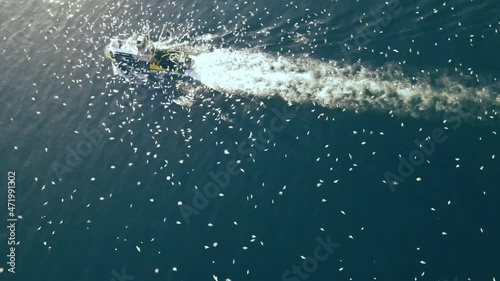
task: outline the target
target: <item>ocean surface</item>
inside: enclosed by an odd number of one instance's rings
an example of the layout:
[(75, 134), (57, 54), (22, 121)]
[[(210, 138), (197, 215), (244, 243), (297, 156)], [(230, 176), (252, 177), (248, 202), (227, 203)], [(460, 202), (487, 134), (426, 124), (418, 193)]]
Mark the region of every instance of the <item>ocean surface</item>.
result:
[[(496, 0), (431, 0), (219, 1), (0, 0), (0, 207), (0, 280), (142, 281), (157, 280), (230, 280), (234, 281), (365, 280), (500, 280), (500, 125), (498, 113), (500, 108), (500, 3)], [(148, 26), (154, 39), (166, 24), (176, 42), (190, 48), (200, 83), (171, 79), (144, 79), (119, 75), (103, 53), (111, 38), (141, 32)], [(15, 230), (7, 228), (15, 218)]]

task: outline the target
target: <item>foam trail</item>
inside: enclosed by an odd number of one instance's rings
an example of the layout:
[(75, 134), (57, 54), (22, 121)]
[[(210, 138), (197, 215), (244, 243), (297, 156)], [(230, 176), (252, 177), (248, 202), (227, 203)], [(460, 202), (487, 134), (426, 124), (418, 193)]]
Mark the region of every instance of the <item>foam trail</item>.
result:
[(496, 114), (500, 106), (500, 99), (495, 90), (467, 87), (443, 76), (433, 86), (423, 78), (413, 79), (404, 76), (400, 70), (390, 67), (374, 70), (358, 65), (339, 66), (334, 62), (326, 62), (303, 57), (293, 58), (273, 55), (257, 51), (242, 50), (216, 49), (210, 52), (193, 56), (195, 70), (203, 84), (215, 90), (231, 94), (248, 95), (263, 97), (278, 95), (287, 100), (294, 102), (314, 102), (327, 107), (360, 110), (374, 109), (392, 111), (399, 114), (408, 114), (414, 116), (422, 116), (430, 113), (463, 112), (486, 115)]
[(185, 71), (184, 76), (190, 77), (194, 79), (195, 80), (200, 81), (201, 79), (201, 77), (196, 71), (189, 69)]

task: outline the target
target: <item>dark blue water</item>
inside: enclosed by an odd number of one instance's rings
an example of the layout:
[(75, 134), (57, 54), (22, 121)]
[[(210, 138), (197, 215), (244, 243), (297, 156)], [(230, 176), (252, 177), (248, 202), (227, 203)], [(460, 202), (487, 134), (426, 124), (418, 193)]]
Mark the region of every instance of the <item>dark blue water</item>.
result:
[[(211, 2), (119, 1), (5, 1), (0, 2), (0, 123), (2, 127), (0, 172), (1, 176), (1, 235), (7, 233), (7, 172), (16, 170), (16, 225), (15, 274), (9, 272), (7, 238), (0, 235), (0, 280), (267, 280), (497, 280), (500, 275), (498, 204), (499, 147), (498, 98), (500, 5), (495, 1), (403, 1), (387, 4), (383, 1), (215, 1)], [(113, 74), (110, 62), (104, 58), (104, 48), (111, 37), (140, 30), (147, 22), (156, 35), (166, 22), (178, 38), (189, 34), (189, 45), (203, 50), (196, 60), (204, 81), (215, 89), (163, 81), (133, 84)], [(329, 239), (338, 245), (320, 262), (315, 256), (315, 250)], [(216, 190), (205, 200), (197, 201), (208, 185)], [(283, 87), (281, 73), (298, 78)], [(215, 54), (227, 54), (214, 63)]]

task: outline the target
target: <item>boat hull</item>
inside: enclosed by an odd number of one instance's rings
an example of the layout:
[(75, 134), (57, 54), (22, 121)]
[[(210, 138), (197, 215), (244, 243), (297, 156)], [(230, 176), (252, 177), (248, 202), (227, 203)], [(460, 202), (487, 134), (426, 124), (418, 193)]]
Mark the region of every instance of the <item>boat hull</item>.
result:
[(110, 44), (106, 47), (105, 54), (117, 68), (125, 72), (129, 72), (149, 74), (159, 74), (164, 75), (196, 77), (193, 68), (193, 62), (186, 52), (172, 48), (158, 48), (156, 43), (149, 43), (146, 38), (135, 35), (125, 40), (116, 38), (111, 39)]

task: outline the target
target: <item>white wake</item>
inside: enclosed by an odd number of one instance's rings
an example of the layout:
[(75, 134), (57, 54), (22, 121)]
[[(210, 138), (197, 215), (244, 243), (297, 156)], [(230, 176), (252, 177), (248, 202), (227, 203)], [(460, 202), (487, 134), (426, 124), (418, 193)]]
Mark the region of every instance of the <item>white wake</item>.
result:
[(193, 56), (195, 70), (203, 84), (215, 90), (229, 94), (263, 96), (279, 95), (286, 100), (294, 102), (314, 102), (326, 107), (360, 110), (375, 109), (416, 116), (444, 112), (470, 113), (492, 117), (500, 107), (500, 99), (497, 92), (491, 88), (467, 87), (445, 76), (441, 77), (431, 85), (428, 79), (407, 77), (397, 68), (388, 67), (374, 70), (358, 65), (341, 66), (335, 62), (326, 62), (303, 57), (297, 58), (278, 56), (258, 51), (245, 50), (216, 49), (210, 52)]

